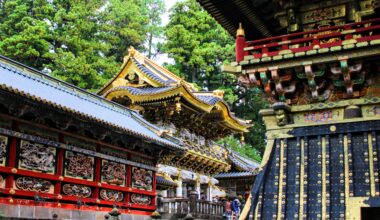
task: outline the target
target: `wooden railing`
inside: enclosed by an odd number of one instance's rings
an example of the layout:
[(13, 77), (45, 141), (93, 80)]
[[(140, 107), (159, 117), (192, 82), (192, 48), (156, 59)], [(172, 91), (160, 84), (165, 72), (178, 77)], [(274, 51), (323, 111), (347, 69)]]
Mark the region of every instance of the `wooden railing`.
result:
[(182, 218), (190, 213), (194, 218), (211, 219), (221, 219), (223, 215), (223, 203), (219, 202), (214, 202), (206, 201), (195, 199), (189, 198), (191, 199), (167, 198), (158, 198), (158, 205), (157, 209), (162, 215), (166, 215), (177, 216), (178, 218)]
[(339, 26), (338, 26), (296, 33), (258, 40), (252, 41), (246, 41), (244, 49), (244, 56), (250, 56), (250, 59), (269, 57), (291, 53), (306, 52), (315, 49), (328, 48), (355, 43), (366, 42), (380, 39), (380, 18), (360, 22)]

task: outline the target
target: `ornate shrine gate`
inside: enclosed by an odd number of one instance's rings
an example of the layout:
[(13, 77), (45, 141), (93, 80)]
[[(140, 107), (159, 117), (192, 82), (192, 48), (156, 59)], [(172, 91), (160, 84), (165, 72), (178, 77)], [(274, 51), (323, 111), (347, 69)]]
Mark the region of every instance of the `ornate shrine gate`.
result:
[[(273, 105), (275, 110), (265, 110), (261, 112), (268, 129), (268, 148), (264, 156), (263, 169), (258, 176), (252, 191), (253, 199), (251, 209), (251, 217), (262, 219), (361, 219), (362, 207), (380, 207), (379, 161), (380, 143), (380, 121), (378, 115), (378, 98), (371, 99), (362, 99), (349, 102), (339, 102), (329, 108), (324, 104), (318, 109), (311, 105), (307, 108), (316, 110), (298, 111), (300, 106), (291, 108), (285, 111), (289, 120), (294, 120), (294, 123), (280, 127), (277, 123), (281, 117), (277, 114), (284, 105), (278, 104)], [(319, 125), (315, 125), (315, 121), (319, 121)]]

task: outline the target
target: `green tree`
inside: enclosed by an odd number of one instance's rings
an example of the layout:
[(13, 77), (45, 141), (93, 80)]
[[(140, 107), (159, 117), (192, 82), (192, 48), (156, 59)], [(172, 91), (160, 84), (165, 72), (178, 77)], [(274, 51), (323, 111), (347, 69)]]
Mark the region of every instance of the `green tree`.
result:
[(170, 11), (170, 20), (168, 24), (165, 28), (165, 37), (167, 41), (161, 47), (161, 51), (167, 53), (170, 57), (174, 59), (176, 64), (171, 69), (175, 68), (179, 70), (174, 72), (184, 73), (186, 80), (196, 83), (205, 89), (212, 90), (219, 88), (223, 83), (223, 76), (220, 69), (221, 64), (226, 60), (232, 60), (234, 53), (234, 46), (233, 40), (220, 25), (215, 22), (215, 20), (204, 11), (195, 0), (189, 0), (176, 3)]
[(148, 11), (147, 6), (144, 2), (137, 0), (109, 0), (99, 14), (99, 23), (102, 24), (98, 34), (102, 37), (104, 41), (110, 44), (110, 49), (103, 55), (106, 57), (114, 57), (118, 62), (122, 62), (124, 56), (128, 53), (128, 49), (131, 45), (142, 52), (144, 49), (144, 42), (146, 41), (148, 25), (149, 25), (149, 19), (146, 11)]
[(43, 64), (48, 61), (45, 56), (49, 51), (50, 48), (51, 32), (49, 23), (44, 20), (48, 19), (52, 12), (52, 6), (45, 1), (23, 0), (15, 0), (13, 1), (0, 1), (0, 54), (4, 55), (19, 61), (27, 65), (32, 66), (38, 69), (43, 69)]
[(241, 87), (236, 90), (238, 99), (234, 102), (233, 106), (233, 110), (234, 110), (237, 116), (248, 120), (252, 120), (253, 126), (249, 130), (249, 131), (245, 136), (245, 140), (248, 145), (252, 145), (256, 149), (262, 154), (264, 152), (266, 144), (265, 138), (265, 130), (266, 132), (265, 126), (259, 112), (261, 109), (265, 109), (269, 107), (269, 104), (267, 100), (263, 98), (261, 89)]
[(232, 136), (229, 136), (219, 140), (218, 143), (222, 146), (226, 146), (224, 147), (229, 148), (239, 153), (239, 154), (247, 156), (249, 158), (254, 160), (258, 162), (261, 161), (262, 158), (259, 151), (249, 144), (241, 144), (236, 138)]
[(163, 31), (162, 21), (161, 17), (165, 12), (165, 5), (163, 1), (164, 0), (142, 0), (142, 4), (146, 6), (144, 9), (146, 10), (142, 12), (144, 13), (148, 19), (147, 32), (146, 30), (147, 38), (146, 43), (148, 48), (147, 49), (147, 54), (148, 58), (152, 58), (155, 54), (157, 51), (157, 41), (161, 38)]
[(44, 70), (54, 76), (86, 89), (95, 90), (103, 85), (113, 75), (118, 71), (129, 46), (133, 46), (139, 49), (143, 49), (149, 22), (148, 15), (143, 13), (147, 11), (147, 6), (138, 0), (96, 0), (88, 1), (66, 0), (9, 0), (0, 2), (0, 53), (11, 58), (40, 70)]

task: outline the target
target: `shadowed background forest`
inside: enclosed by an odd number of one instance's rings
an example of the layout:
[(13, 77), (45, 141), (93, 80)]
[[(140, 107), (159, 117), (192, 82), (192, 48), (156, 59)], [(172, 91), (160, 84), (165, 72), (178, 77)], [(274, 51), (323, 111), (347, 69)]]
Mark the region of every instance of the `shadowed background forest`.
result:
[(196, 85), (199, 89), (211, 91), (217, 89), (225, 90), (225, 99), (239, 118), (252, 120), (253, 125), (242, 142), (239, 136), (226, 137), (218, 142), (222, 145), (231, 148), (252, 159), (260, 160), (265, 146), (265, 129), (260, 117), (257, 112), (268, 105), (261, 95), (261, 91), (254, 89), (238, 86), (234, 76), (221, 71), (221, 64), (234, 61), (234, 39), (210, 16), (194, 0), (178, 1), (169, 11), (169, 23), (163, 26), (161, 18), (166, 10), (164, 0), (92, 0), (86, 1), (64, 0), (0, 0), (0, 54), (20, 62), (82, 88), (95, 92), (117, 73), (130, 46), (134, 47), (153, 60), (164, 53), (175, 61), (162, 64), (171, 71)]

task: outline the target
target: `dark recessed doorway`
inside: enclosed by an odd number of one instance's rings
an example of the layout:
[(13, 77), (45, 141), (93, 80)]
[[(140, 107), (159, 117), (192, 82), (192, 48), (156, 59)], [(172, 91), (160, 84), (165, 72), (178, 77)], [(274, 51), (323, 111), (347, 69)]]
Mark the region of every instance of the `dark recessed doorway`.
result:
[(361, 208), (361, 220), (379, 220), (380, 218), (380, 207), (365, 207)]

